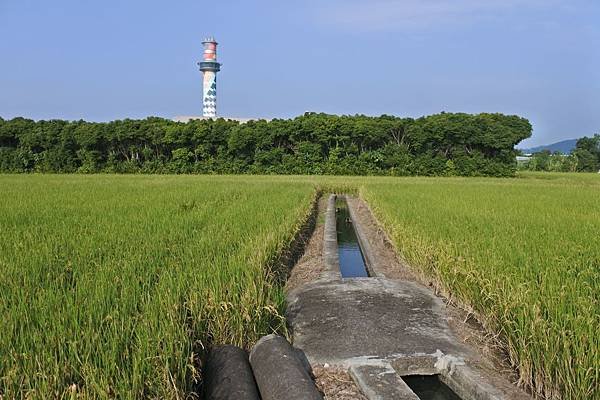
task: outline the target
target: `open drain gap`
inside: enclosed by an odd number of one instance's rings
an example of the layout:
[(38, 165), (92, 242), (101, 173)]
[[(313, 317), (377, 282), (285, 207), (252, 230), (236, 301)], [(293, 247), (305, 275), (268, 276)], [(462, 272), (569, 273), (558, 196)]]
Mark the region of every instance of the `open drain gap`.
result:
[(365, 261), (351, 217), (346, 199), (342, 196), (338, 196), (335, 201), (336, 213), (336, 225), (338, 249), (340, 271), (342, 278), (369, 277)]
[(461, 398), (445, 384), (439, 379), (438, 375), (411, 375), (401, 377), (404, 381), (417, 396), (420, 400), (461, 400)]

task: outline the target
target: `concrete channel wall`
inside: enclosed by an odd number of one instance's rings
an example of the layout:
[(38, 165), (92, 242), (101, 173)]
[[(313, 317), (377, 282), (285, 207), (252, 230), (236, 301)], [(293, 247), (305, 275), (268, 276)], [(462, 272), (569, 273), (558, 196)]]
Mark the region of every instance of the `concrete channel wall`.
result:
[(339, 260), (337, 237), (336, 218), (336, 206), (335, 208), (336, 195), (331, 194), (328, 199), (328, 204), (326, 212), (324, 231), (323, 256), (323, 261), (326, 267), (323, 273), (321, 274), (320, 279), (331, 280), (341, 279)]
[(364, 231), (357, 216), (356, 210), (351, 205), (348, 201), (348, 196), (343, 196), (346, 201), (352, 223), (365, 263), (369, 277), (385, 277), (380, 273), (380, 269), (377, 263), (377, 259), (370, 243), (367, 239), (366, 233)]

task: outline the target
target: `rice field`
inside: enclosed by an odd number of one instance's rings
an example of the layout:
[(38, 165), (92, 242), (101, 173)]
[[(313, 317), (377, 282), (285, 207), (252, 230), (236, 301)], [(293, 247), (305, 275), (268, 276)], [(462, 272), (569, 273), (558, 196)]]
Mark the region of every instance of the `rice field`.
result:
[(118, 176), (0, 175), (0, 398), (50, 399), (55, 398), (184, 398), (195, 389), (200, 352), (211, 343), (231, 343), (248, 345), (264, 334), (285, 330), (281, 315), (284, 303), (283, 292), (269, 268), (306, 219), (315, 194), (314, 185), (243, 177), (145, 176)]
[(278, 258), (307, 219), (318, 191), (356, 192), (366, 200), (404, 258), (425, 275), (436, 280), (450, 298), (472, 310), (491, 332), (497, 332), (522, 380), (542, 399), (600, 399), (600, 191), (600, 176), (589, 174), (522, 174), (520, 179), (236, 176), (64, 175), (0, 175), (0, 398), (125, 398), (187, 398), (198, 389), (200, 353), (213, 343), (233, 343), (247, 347), (265, 333), (285, 331), (283, 290), (275, 272)]
[(424, 274), (436, 280), (454, 300), (470, 308), (491, 332), (498, 332), (513, 364), (519, 371), (521, 382), (527, 384), (541, 397), (552, 399), (599, 399), (600, 393), (600, 176), (567, 174), (525, 174), (522, 179), (433, 179), (419, 178), (365, 183), (361, 192), (405, 259)]

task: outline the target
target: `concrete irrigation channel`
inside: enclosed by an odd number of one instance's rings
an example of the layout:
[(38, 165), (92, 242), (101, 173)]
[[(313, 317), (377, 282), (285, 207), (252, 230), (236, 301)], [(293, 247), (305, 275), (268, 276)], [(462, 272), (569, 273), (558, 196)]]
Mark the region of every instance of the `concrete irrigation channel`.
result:
[[(457, 334), (449, 306), (427, 287), (398, 273), (399, 267), (390, 261), (389, 254), (373, 239), (372, 226), (365, 223), (365, 208), (357, 209), (357, 199), (332, 195), (327, 199), (324, 225), (315, 230), (310, 243), (317, 243), (319, 252), (306, 250), (305, 255), (311, 253), (312, 263), (299, 262), (294, 268), (290, 280), (296, 282), (288, 292), (286, 316), (294, 346), (281, 336), (269, 335), (258, 341), (248, 356), (244, 350), (231, 346), (217, 347), (211, 351), (205, 366), (204, 399), (316, 400), (324, 398), (312, 379), (321, 380), (316, 371), (332, 369), (348, 376), (351, 392), (322, 390), (328, 400), (366, 399), (447, 400), (472, 400), (531, 399), (529, 395), (516, 387), (483, 356), (481, 350)], [(293, 274), (302, 268), (303, 281), (299, 284)]]
[[(288, 293), (286, 316), (293, 338), (293, 345), (303, 352), (312, 366), (335, 366), (349, 372), (364, 396), (369, 399), (452, 399), (477, 400), (527, 399), (531, 397), (494, 370), (480, 368), (483, 364), (478, 350), (458, 340), (449, 325), (446, 304), (428, 288), (415, 281), (388, 278), (388, 261), (375, 251), (372, 241), (368, 238), (356, 209), (348, 200), (348, 211), (369, 277), (342, 277), (336, 225), (336, 196), (331, 195), (328, 200), (323, 237), (322, 262), (324, 266), (318, 278), (304, 284)], [(346, 196), (339, 196), (337, 211), (339, 211), (339, 200), (346, 201)]]

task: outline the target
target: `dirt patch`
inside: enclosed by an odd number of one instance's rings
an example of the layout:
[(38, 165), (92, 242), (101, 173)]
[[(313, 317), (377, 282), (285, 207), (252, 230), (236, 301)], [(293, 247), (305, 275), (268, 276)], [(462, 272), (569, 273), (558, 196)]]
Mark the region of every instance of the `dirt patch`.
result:
[[(388, 236), (374, 217), (368, 206), (363, 200), (352, 197), (347, 197), (348, 205), (352, 207), (364, 233), (371, 246), (373, 251), (376, 255), (379, 272), (389, 279), (413, 281), (429, 288), (446, 304), (447, 322), (454, 335), (471, 349), (472, 355), (470, 359), (471, 364), (479, 368), (492, 372), (500, 373), (509, 382), (514, 383), (518, 382), (518, 376), (509, 364), (507, 358), (498, 343), (497, 337), (487, 332), (471, 312), (460, 306), (452, 303), (440, 293), (440, 289), (436, 283), (419, 272), (414, 270), (398, 256)], [(493, 382), (498, 386), (502, 386), (502, 382)]]
[(322, 260), (323, 242), (325, 214), (327, 206), (327, 198), (321, 197), (318, 202), (317, 216), (314, 230), (305, 247), (304, 252), (297, 263), (291, 271), (285, 286), (286, 293), (290, 291), (319, 278), (320, 274), (324, 271), (325, 266)]
[(325, 400), (368, 400), (361, 392), (348, 372), (344, 369), (338, 367), (324, 366), (313, 366), (313, 373), (317, 387), (324, 394)]

